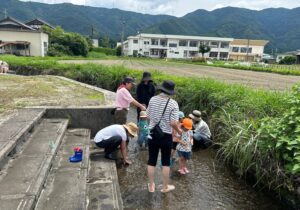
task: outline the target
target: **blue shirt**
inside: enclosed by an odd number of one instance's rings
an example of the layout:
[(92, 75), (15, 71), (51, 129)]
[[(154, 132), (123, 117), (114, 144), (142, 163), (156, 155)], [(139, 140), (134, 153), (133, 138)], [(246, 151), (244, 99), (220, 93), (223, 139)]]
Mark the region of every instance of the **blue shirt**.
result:
[(149, 133), (149, 129), (148, 120), (144, 119), (140, 119), (138, 123), (138, 124), (140, 135), (147, 136)]

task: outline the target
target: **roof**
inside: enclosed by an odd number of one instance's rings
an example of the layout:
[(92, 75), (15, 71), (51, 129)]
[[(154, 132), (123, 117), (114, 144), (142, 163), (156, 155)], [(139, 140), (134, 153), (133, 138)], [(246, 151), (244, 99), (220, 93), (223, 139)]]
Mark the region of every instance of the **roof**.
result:
[(26, 23), (25, 24), (29, 26), (40, 25), (45, 25), (53, 29), (56, 28), (47, 22), (38, 18), (35, 19), (34, 19)]
[(252, 46), (264, 46), (270, 41), (266, 40), (252, 40), (248, 39), (250, 40), (246, 39), (234, 39), (232, 43), (230, 44), (233, 45), (248, 45), (248, 44)]
[(15, 19), (11, 17), (8, 17), (0, 21), (0, 28), (5, 28), (9, 26), (17, 27), (18, 28), (24, 30), (35, 30), (35, 29)]
[(196, 40), (213, 41), (226, 41), (231, 42), (235, 39), (231, 38), (213, 37), (195, 36), (179, 35), (175, 35), (157, 34), (148, 34), (142, 33), (135, 36), (131, 36), (127, 38), (137, 38), (141, 37), (148, 38), (157, 38), (174, 39), (179, 39)]

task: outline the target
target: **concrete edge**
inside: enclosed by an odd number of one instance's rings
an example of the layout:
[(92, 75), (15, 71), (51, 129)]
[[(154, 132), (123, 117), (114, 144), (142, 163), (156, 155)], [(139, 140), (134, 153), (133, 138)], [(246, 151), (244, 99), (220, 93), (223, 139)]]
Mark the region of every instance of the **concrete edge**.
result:
[(30, 209), (34, 209), (42, 190), (52, 165), (54, 158), (57, 153), (64, 136), (67, 129), (68, 124), (68, 120), (64, 119), (62, 120), (64, 121), (61, 126), (59, 134), (55, 142), (55, 146), (56, 146), (52, 154), (47, 154), (44, 159), (42, 165), (40, 169), (36, 174), (36, 178), (34, 183), (33, 184), (27, 191), (26, 197), (29, 196), (34, 196), (34, 201), (31, 206)]

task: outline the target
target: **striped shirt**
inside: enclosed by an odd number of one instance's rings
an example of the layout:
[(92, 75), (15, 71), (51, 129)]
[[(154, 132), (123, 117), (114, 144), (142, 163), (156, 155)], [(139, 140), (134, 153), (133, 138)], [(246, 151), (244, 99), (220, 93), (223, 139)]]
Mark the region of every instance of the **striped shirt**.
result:
[(159, 125), (163, 132), (165, 133), (172, 134), (171, 121), (178, 121), (179, 116), (179, 108), (178, 104), (175, 100), (171, 99), (170, 99), (165, 111), (164, 115), (162, 116), (165, 106), (169, 98), (170, 97), (163, 97), (168, 95), (163, 93), (159, 94), (159, 95), (152, 97), (149, 103), (147, 110), (147, 116), (150, 121), (149, 127), (150, 131), (159, 121), (161, 118), (161, 120)]

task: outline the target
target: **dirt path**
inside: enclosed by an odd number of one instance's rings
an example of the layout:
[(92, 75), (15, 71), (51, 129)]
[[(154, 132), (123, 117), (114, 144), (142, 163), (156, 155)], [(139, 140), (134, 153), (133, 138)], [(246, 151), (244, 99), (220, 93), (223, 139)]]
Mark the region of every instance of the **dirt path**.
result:
[(241, 70), (222, 68), (215, 67), (203, 66), (191, 64), (182, 64), (178, 63), (161, 61), (141, 60), (85, 60), (78, 60), (74, 61), (60, 61), (66, 63), (92, 63), (108, 65), (123, 65), (130, 68), (142, 70), (159, 70), (169, 74), (173, 74), (177, 75), (190, 77), (211, 78), (230, 83), (236, 83), (245, 85), (250, 86), (256, 88), (260, 88), (272, 90), (284, 90), (291, 89), (292, 86), (300, 82), (300, 76), (295, 76), (283, 75), (271, 73), (260, 72)]

